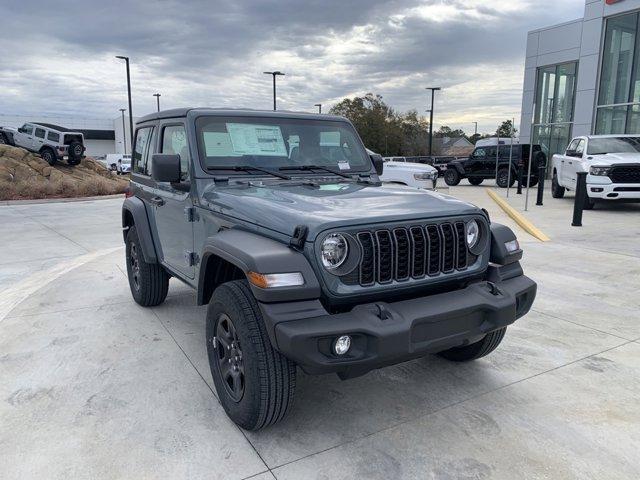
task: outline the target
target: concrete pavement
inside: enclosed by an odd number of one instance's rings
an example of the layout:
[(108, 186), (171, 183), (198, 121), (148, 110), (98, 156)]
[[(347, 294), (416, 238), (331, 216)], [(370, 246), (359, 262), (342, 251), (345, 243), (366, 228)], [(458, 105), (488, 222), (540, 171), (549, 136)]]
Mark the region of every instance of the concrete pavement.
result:
[[(125, 273), (120, 225), (120, 200), (0, 207), (0, 299), (26, 284), (34, 290), (0, 317), (0, 478), (218, 478), (222, 479), (399, 478), (597, 478), (634, 479), (640, 477), (640, 405), (640, 323), (636, 320), (640, 267), (638, 211), (631, 208), (585, 212), (584, 229), (571, 229), (565, 205), (548, 203), (529, 218), (552, 238), (544, 245), (515, 227), (525, 249), (524, 270), (540, 284), (534, 311), (510, 328), (504, 342), (490, 357), (460, 366), (432, 356), (376, 371), (344, 383), (334, 376), (310, 377), (299, 372), (295, 406), (285, 422), (258, 433), (243, 432), (227, 419), (214, 394), (203, 337), (205, 307), (196, 307), (194, 292), (172, 279), (169, 299), (159, 307), (144, 310), (131, 300)], [(480, 187), (458, 186), (449, 192), (488, 209), (494, 221), (513, 225)]]

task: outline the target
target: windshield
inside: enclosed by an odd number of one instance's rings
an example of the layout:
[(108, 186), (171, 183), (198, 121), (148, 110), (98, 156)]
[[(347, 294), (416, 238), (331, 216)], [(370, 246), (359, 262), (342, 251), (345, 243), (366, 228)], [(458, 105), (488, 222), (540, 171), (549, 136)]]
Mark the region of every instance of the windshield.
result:
[(347, 122), (282, 118), (230, 117), (204, 116), (196, 121), (198, 145), (202, 164), (205, 169), (223, 169), (227, 166), (231, 169), (236, 166), (253, 166), (273, 170), (277, 170), (282, 167), (320, 166), (347, 173), (351, 171), (369, 171), (372, 164), (359, 140), (355, 131)]
[(640, 152), (640, 137), (612, 137), (608, 138), (593, 138), (589, 140), (587, 152), (588, 155), (593, 155), (611, 153), (636, 153)]

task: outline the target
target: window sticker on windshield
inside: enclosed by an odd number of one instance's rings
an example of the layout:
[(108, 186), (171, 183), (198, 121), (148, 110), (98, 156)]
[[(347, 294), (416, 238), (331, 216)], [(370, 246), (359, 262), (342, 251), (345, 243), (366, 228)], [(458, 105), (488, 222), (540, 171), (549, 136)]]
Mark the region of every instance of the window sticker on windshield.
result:
[(226, 127), (230, 137), (233, 148), (235, 154), (246, 155), (271, 156), (287, 156), (287, 152), (280, 127), (279, 126), (232, 123), (227, 123)]
[(338, 166), (340, 170), (350, 170), (350, 165), (348, 161), (338, 161)]

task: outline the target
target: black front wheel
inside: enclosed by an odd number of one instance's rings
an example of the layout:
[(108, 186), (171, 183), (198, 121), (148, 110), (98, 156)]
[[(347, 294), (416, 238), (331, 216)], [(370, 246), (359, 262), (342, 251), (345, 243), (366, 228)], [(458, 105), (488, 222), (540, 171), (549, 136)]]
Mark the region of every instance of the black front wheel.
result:
[(563, 198), (563, 197), (565, 193), (565, 188), (559, 185), (557, 174), (555, 171), (552, 178), (552, 185), (551, 189), (552, 197), (555, 198)]
[(8, 141), (6, 139), (4, 134), (0, 133), (0, 144), (8, 144)]
[(481, 340), (472, 344), (460, 347), (455, 347), (438, 353), (438, 355), (448, 360), (459, 362), (463, 362), (475, 360), (485, 356), (494, 351), (499, 345), (503, 339), (506, 331), (506, 327), (489, 333)]
[(459, 184), (461, 179), (458, 171), (450, 168), (445, 171), (444, 176), (445, 183), (449, 186), (455, 186)]
[(248, 430), (258, 430), (278, 422), (284, 418), (293, 403), (295, 388), (296, 367), (293, 363), (274, 349), (268, 336), (260, 310), (247, 282), (243, 280), (226, 282), (214, 291), (207, 311), (206, 332), (207, 351), (212, 376), (219, 400), (228, 416), (239, 426)]

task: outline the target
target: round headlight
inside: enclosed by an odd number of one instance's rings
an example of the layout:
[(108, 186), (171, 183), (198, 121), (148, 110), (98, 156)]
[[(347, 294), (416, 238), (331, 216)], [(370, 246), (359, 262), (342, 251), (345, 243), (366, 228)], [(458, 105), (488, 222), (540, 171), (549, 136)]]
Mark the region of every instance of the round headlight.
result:
[(470, 249), (474, 247), (478, 243), (480, 232), (479, 226), (476, 220), (472, 220), (466, 224), (466, 240), (467, 244)]
[(331, 270), (338, 268), (339, 266), (343, 264), (347, 257), (348, 251), (348, 244), (344, 236), (340, 234), (329, 234), (323, 241), (321, 247), (322, 264), (326, 269)]

